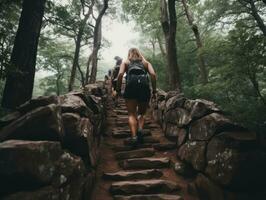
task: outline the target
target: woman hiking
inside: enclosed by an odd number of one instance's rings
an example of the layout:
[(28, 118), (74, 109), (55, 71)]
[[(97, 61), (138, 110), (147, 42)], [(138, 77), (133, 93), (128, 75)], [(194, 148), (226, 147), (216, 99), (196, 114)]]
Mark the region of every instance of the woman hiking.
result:
[(131, 48), (128, 53), (128, 57), (126, 61), (123, 61), (120, 67), (118, 76), (117, 89), (117, 94), (121, 96), (121, 88), (123, 76), (126, 71), (126, 85), (124, 95), (123, 95), (125, 99), (126, 105), (128, 112), (129, 121), (129, 125), (131, 133), (131, 139), (130, 144), (134, 145), (138, 143), (141, 143), (143, 139), (143, 135), (142, 131), (144, 126), (144, 120), (145, 122), (144, 116), (148, 107), (151, 96), (151, 92), (148, 75), (149, 74), (151, 79), (152, 87), (152, 97), (154, 98), (156, 94), (156, 74), (151, 64), (145, 59), (137, 48)]

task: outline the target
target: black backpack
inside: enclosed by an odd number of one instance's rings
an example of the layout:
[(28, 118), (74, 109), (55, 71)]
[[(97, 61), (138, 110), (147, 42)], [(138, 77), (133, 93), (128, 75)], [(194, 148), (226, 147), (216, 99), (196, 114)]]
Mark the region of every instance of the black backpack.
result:
[(137, 61), (131, 61), (128, 66), (127, 72), (126, 83), (128, 85), (134, 85), (145, 86), (149, 86), (149, 79), (143, 63), (139, 60)]

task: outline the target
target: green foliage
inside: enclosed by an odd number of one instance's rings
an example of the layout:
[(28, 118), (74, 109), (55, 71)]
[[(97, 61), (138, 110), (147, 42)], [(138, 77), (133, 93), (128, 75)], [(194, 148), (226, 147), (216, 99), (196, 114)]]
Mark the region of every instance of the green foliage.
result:
[(147, 55), (146, 58), (153, 66), (154, 70), (156, 71), (157, 77), (157, 87), (160, 88), (164, 90), (168, 90), (169, 85), (168, 85), (166, 69), (165, 63), (163, 59), (161, 59), (162, 55), (158, 55), (154, 57), (150, 57), (150, 55)]
[[(50, 7), (49, 11), (45, 14), (49, 16), (49, 20), (50, 24), (53, 28), (54, 34), (57, 35), (63, 35), (69, 38), (75, 39), (77, 36), (79, 28), (84, 21), (83, 21), (85, 17), (83, 12), (83, 8), (81, 2), (81, 1), (72, 0), (67, 4), (61, 4), (55, 1), (54, 3), (50, 5)], [(83, 41), (88, 44), (88, 40), (92, 37), (93, 28), (88, 24), (90, 23), (85, 22), (85, 27), (84, 27), (86, 35), (85, 33), (83, 36)]]
[(6, 71), (8, 68), (14, 40), (20, 14), (20, 10), (21, 2), (18, 0), (14, 1), (3, 0), (0, 4), (0, 11), (1, 9), (0, 16), (0, 79), (5, 79)]
[(69, 79), (72, 63), (73, 47), (64, 42), (54, 41), (46, 37), (42, 37), (40, 41), (40, 46), (39, 53), (37, 61), (37, 68), (40, 72), (44, 74), (45, 77), (35, 81), (34, 96), (41, 95), (48, 95), (55, 94), (59, 95), (67, 92), (67, 85)]
[(232, 118), (238, 122), (250, 128), (259, 132), (265, 131), (266, 107), (265, 101), (266, 97), (265, 89), (266, 79), (266, 68), (265, 70), (266, 51), (265, 47), (266, 41), (264, 35), (257, 34), (257, 30), (246, 29), (241, 20), (236, 23), (235, 28), (229, 32), (226, 37), (220, 38), (213, 37), (209, 39), (206, 51), (208, 51), (208, 58), (210, 70), (210, 82), (206, 85), (195, 85), (191, 87), (186, 86), (185, 91), (188, 96), (195, 98), (204, 98), (217, 102), (227, 112), (231, 114)]

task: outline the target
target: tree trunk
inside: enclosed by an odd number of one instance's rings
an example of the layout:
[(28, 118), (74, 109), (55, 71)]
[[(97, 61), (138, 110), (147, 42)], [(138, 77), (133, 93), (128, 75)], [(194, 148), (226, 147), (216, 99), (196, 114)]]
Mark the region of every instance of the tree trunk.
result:
[(73, 90), (74, 82), (75, 82), (76, 72), (77, 69), (79, 64), (79, 60), (81, 44), (84, 33), (85, 26), (88, 20), (90, 15), (91, 15), (91, 11), (89, 9), (89, 11), (85, 16), (85, 17), (82, 21), (79, 27), (79, 29), (76, 41), (75, 42), (75, 53), (74, 55), (72, 68), (71, 73), (69, 84), (68, 91), (69, 91)]
[(77, 40), (75, 42), (75, 53), (74, 55), (72, 68), (70, 78), (68, 89), (68, 91), (72, 91), (73, 89), (73, 87), (75, 80), (77, 67), (79, 63), (79, 57), (80, 53), (81, 43), (83, 33), (80, 29), (77, 36)]
[(257, 23), (259, 28), (260, 28), (263, 33), (264, 36), (266, 36), (266, 27), (263, 21), (263, 20), (259, 14), (257, 9), (253, 0), (249, 0), (249, 3), (251, 7), (251, 13), (252, 15), (255, 19)]
[(100, 22), (98, 31), (97, 35), (98, 34), (96, 42), (93, 50), (92, 57), (92, 61), (90, 79), (89, 83), (95, 83), (96, 81), (97, 74), (98, 58), (98, 52), (101, 46), (102, 36), (102, 23)]
[(168, 0), (168, 5), (166, 1), (167, 0), (161, 0), (161, 23), (165, 37), (166, 43), (166, 48), (167, 56), (166, 54), (168, 70), (169, 75), (170, 89), (175, 90), (181, 92), (181, 83), (180, 78), (179, 69), (177, 61), (176, 37), (176, 28), (177, 22), (175, 6), (175, 0)]
[(155, 53), (156, 49), (156, 38), (154, 39), (153, 37), (150, 41), (150, 42), (152, 46), (152, 59), (154, 60), (156, 55), (156, 51)]
[(156, 37), (158, 42), (161, 53), (162, 54), (165, 59), (166, 57), (166, 52), (164, 47), (162, 41), (161, 37), (158, 35)]
[(56, 91), (58, 97), (60, 94), (60, 83), (61, 75), (59, 75), (58, 77), (57, 75), (56, 84)]
[(81, 79), (82, 88), (83, 87), (85, 86), (85, 78), (82, 70), (81, 69), (80, 64), (79, 66), (79, 62), (77, 66), (80, 73)]
[[(4, 77), (4, 59), (2, 56), (0, 59), (0, 79), (1, 81)], [(0, 53), (3, 54), (4, 54), (4, 43), (5, 42), (1, 41), (1, 49)]]
[(206, 84), (208, 81), (208, 74), (205, 61), (203, 54), (203, 45), (201, 37), (199, 32), (198, 27), (194, 22), (194, 20), (189, 10), (189, 8), (186, 0), (181, 0), (183, 5), (188, 22), (194, 34), (196, 41), (197, 49), (198, 53), (199, 69), (201, 77), (201, 83)]
[(92, 59), (93, 54), (92, 56), (92, 54), (94, 53), (91, 53), (88, 59), (87, 66), (86, 75), (85, 79), (86, 77), (85, 84), (88, 84), (89, 83), (90, 73), (90, 67)]
[(14, 45), (11, 57), (10, 66), (7, 73), (7, 78), (3, 96), (2, 105), (3, 107), (13, 109), (26, 101), (31, 99), (33, 90), (35, 71), (36, 60), (38, 44), (44, 11), (45, 5), (45, 0), (23, 0), (23, 6), (18, 29), (16, 36)]
[[(89, 82), (88, 80), (85, 82), (94, 83), (96, 82), (97, 71), (98, 57), (98, 52), (101, 46), (102, 34), (102, 18), (106, 11), (108, 7), (108, 1), (110, 0), (104, 0), (104, 4), (102, 9), (101, 9), (99, 14), (96, 20), (94, 31), (93, 44), (93, 48), (91, 56), (90, 55), (87, 67), (87, 74), (86, 78), (89, 78)], [(88, 76), (90, 67), (90, 63), (93, 63), (92, 64), (90, 78)], [(91, 58), (91, 62), (90, 61)]]

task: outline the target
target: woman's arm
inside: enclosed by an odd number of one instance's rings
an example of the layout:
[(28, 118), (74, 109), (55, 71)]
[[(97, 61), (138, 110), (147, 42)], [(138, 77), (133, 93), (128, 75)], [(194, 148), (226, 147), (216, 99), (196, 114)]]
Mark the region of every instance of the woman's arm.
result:
[(146, 61), (147, 63), (147, 69), (149, 74), (150, 74), (152, 86), (153, 92), (153, 94), (156, 93), (156, 74), (154, 70), (152, 65), (150, 65), (152, 64)]
[(126, 66), (126, 62), (122, 62), (122, 65), (121, 63), (118, 75), (117, 86), (116, 90), (117, 92), (121, 92), (121, 88), (124, 72), (125, 74)]

